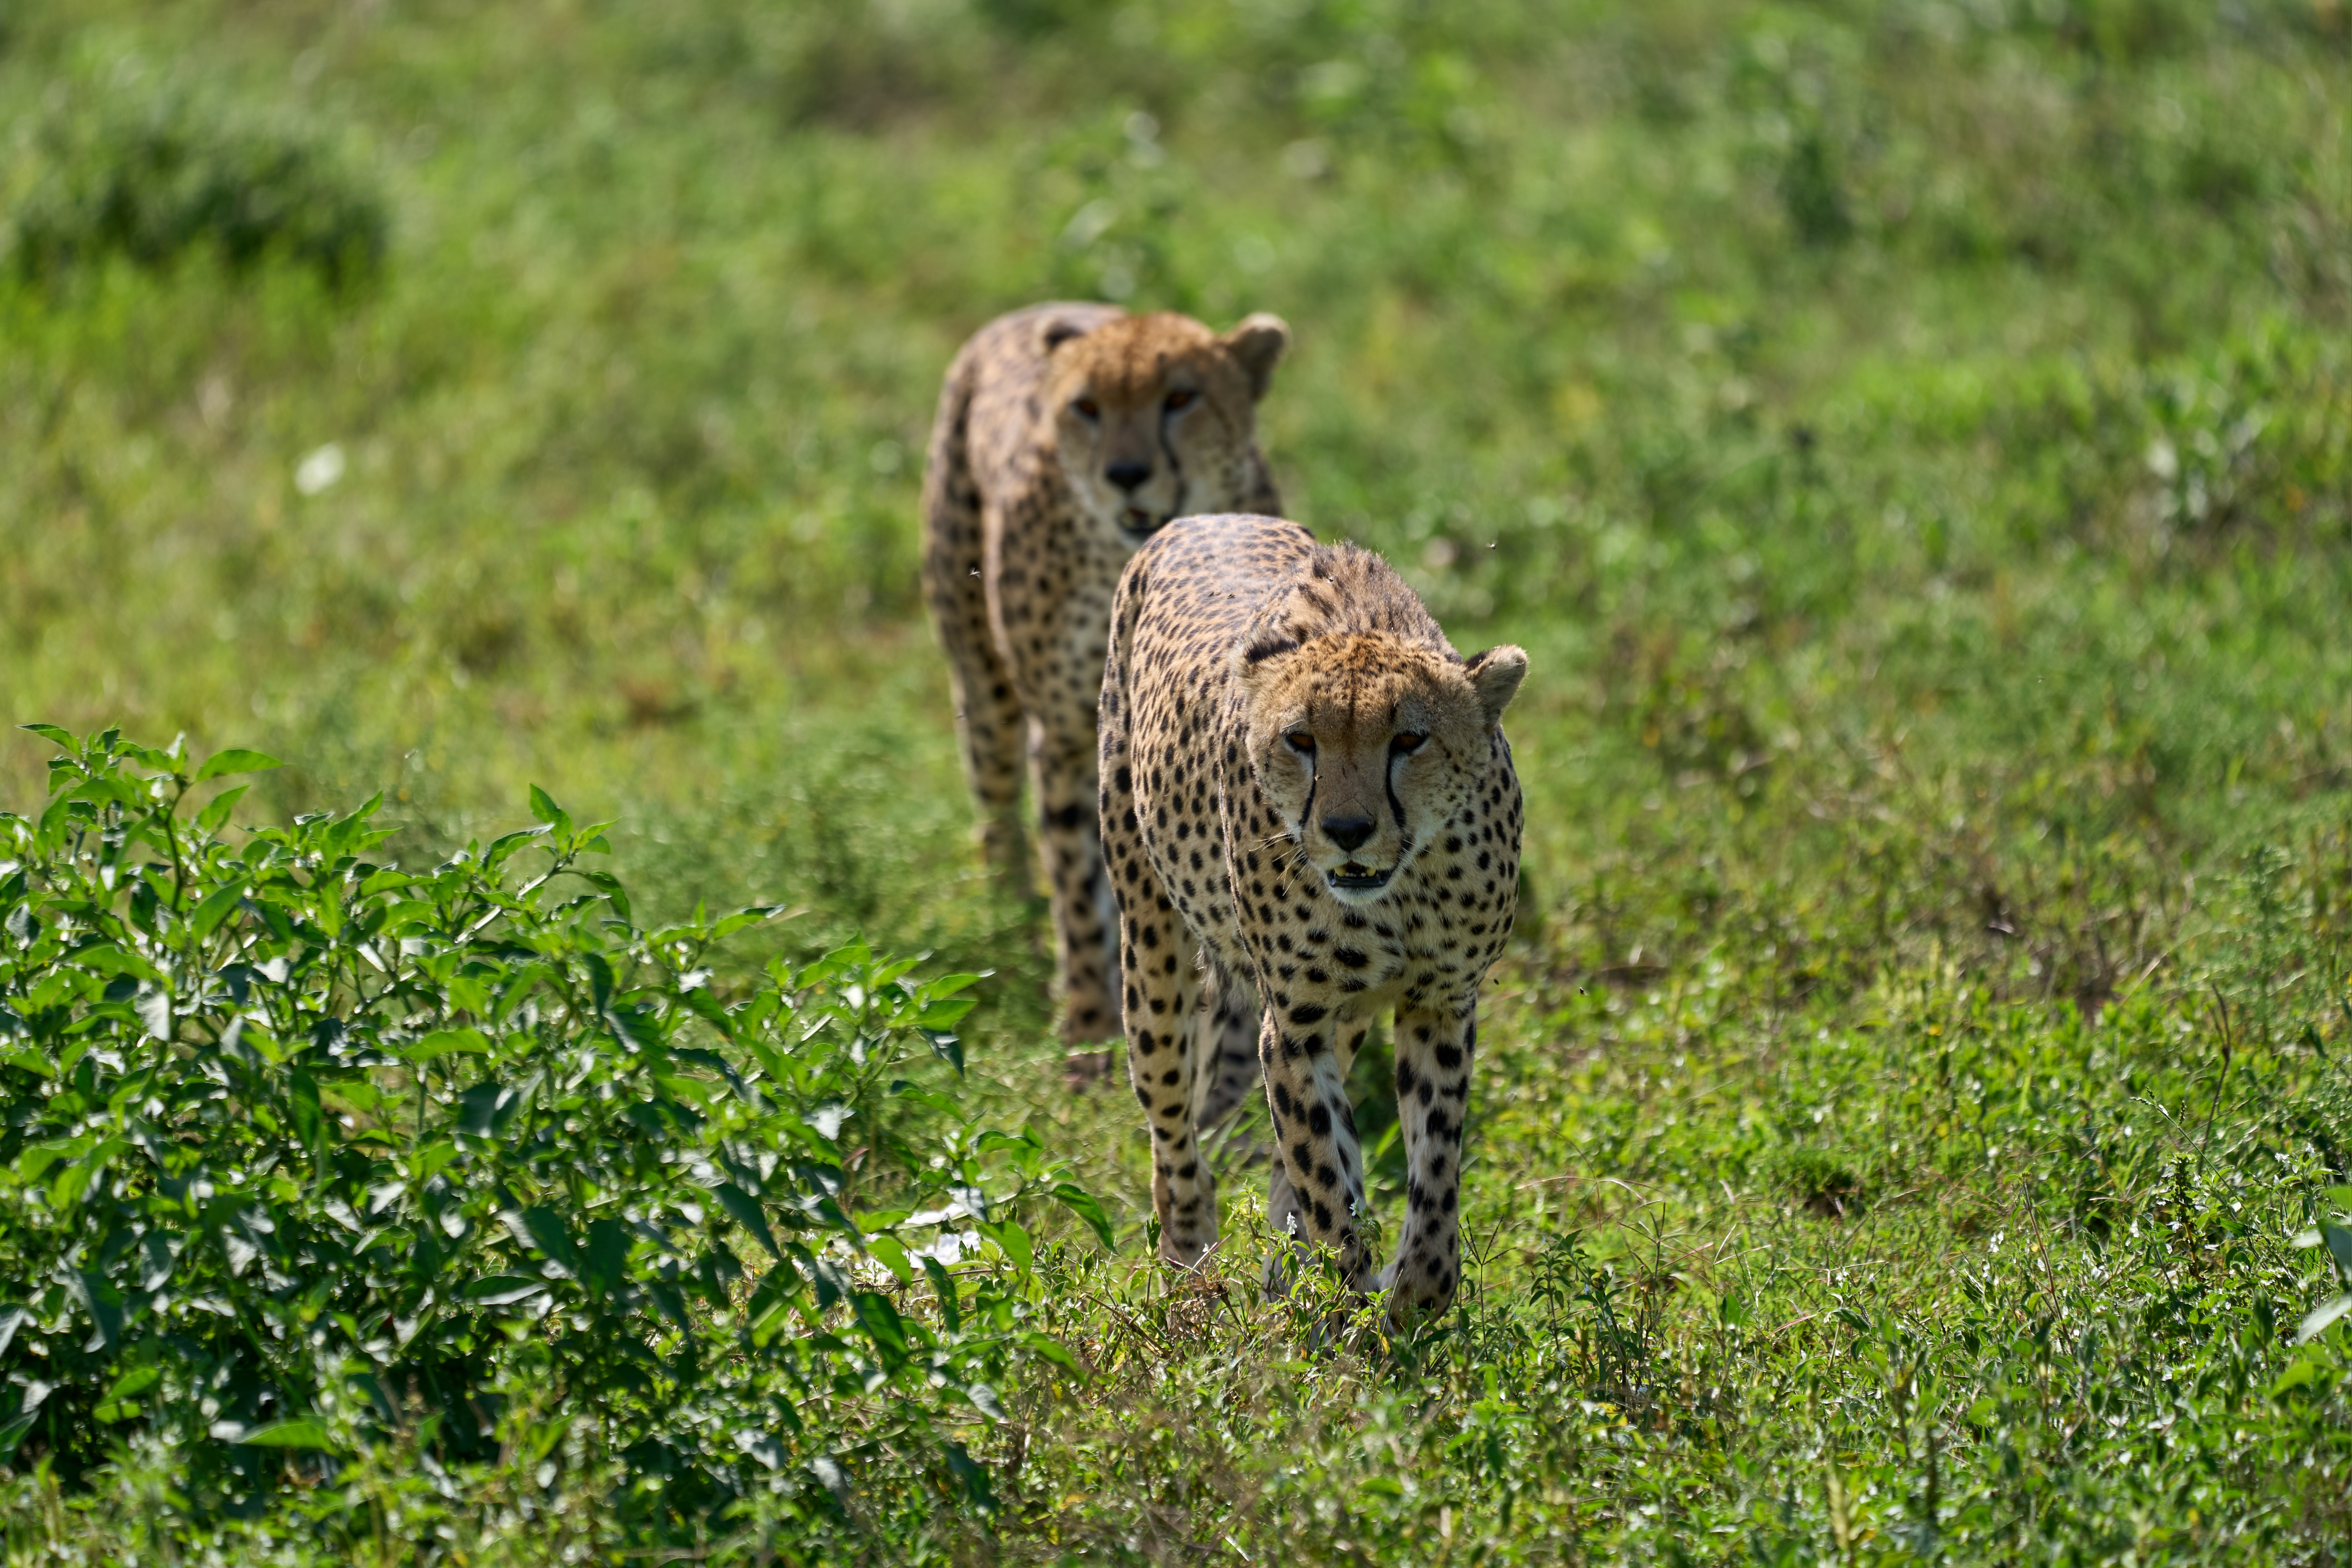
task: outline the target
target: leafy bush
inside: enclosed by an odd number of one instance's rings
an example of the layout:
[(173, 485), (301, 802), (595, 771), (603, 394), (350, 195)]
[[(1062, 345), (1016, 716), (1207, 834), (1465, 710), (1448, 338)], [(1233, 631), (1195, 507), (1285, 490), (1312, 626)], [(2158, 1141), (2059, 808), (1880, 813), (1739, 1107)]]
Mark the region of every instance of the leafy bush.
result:
[(320, 141), (296, 127), (247, 121), (202, 99), (167, 89), (135, 100), (118, 95), (49, 116), (40, 130), (42, 175), (12, 216), (11, 265), (26, 280), (51, 280), (114, 254), (148, 268), (166, 266), (193, 252), (210, 250), (232, 271), (244, 271), (274, 256), (315, 273), (338, 291), (365, 281), (380, 269), (387, 245), (388, 218), (383, 201)]
[(762, 1512), (833, 1514), (859, 1475), (897, 1462), (982, 1505), (989, 1479), (954, 1432), (998, 1412), (992, 1386), (1017, 1352), (1067, 1356), (1024, 1325), (1033, 1244), (1016, 1215), (1050, 1191), (1109, 1237), (1095, 1202), (1049, 1164), (1036, 1138), (979, 1129), (914, 1069), (935, 1057), (959, 1069), (970, 974), (923, 980), (856, 943), (797, 971), (780, 961), (732, 988), (713, 973), (719, 942), (777, 914), (771, 907), (646, 931), (616, 879), (582, 865), (605, 843), (534, 789), (538, 823), (416, 874), (373, 861), (377, 804), (236, 833), (237, 787), (195, 804), (212, 780), (277, 764), (256, 752), (185, 753), (41, 728), (61, 749), (40, 816), (0, 820), (0, 1459), (36, 1460), (70, 1487), (130, 1439), (171, 1449), (182, 1506), (200, 1517), (256, 1513), (292, 1479), (314, 1482), (389, 1437), (446, 1463), (493, 1456), (511, 1408), (589, 1435), (586, 1451), (619, 1477), (613, 1506), (637, 1529), (712, 1521), (757, 1490)]

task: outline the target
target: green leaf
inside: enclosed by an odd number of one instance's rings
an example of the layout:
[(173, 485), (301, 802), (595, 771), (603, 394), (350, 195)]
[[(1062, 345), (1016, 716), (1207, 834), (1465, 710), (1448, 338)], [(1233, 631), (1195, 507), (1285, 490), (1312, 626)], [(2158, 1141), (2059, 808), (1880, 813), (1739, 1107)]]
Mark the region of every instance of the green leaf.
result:
[(2273, 1397), (2278, 1396), (2296, 1387), (2309, 1384), (2321, 1376), (2325, 1369), (2321, 1363), (2307, 1356), (2297, 1361), (2284, 1371), (2272, 1385), (2270, 1391)]
[(852, 1293), (851, 1306), (857, 1323), (888, 1364), (906, 1356), (908, 1346), (906, 1325), (895, 1307), (887, 1297), (877, 1292), (861, 1290)]
[(912, 1283), (913, 1270), (904, 1247), (895, 1237), (886, 1233), (869, 1235), (866, 1239), (868, 1249), (877, 1259), (883, 1263), (902, 1284)]
[(807, 911), (795, 910), (787, 913), (783, 905), (761, 905), (740, 910), (724, 917), (710, 928), (709, 934), (711, 941), (721, 940), (754, 923), (780, 916), (790, 918)]
[(998, 1224), (976, 1218), (973, 1223), (981, 1234), (996, 1243), (1019, 1272), (1025, 1275), (1031, 1271), (1034, 1254), (1034, 1245), (1026, 1230), (1015, 1221), (1007, 1220)]
[(226, 822), (231, 812), (251, 786), (240, 785), (220, 793), (199, 812), (194, 820), (198, 832), (206, 837), (216, 835)]
[(632, 918), (631, 906), (625, 887), (618, 878), (608, 872), (576, 868), (572, 872), (601, 890), (623, 922), (629, 922)]
[(244, 896), (244, 888), (241, 883), (232, 882), (219, 887), (203, 900), (190, 916), (190, 929), (198, 941), (207, 937), (235, 910)]
[(542, 826), (510, 832), (494, 840), (484, 853), (483, 863), (486, 869), (494, 871), (515, 852), (534, 839), (547, 836), (549, 829)]
[(529, 791), (530, 807), (539, 822), (548, 826), (559, 839), (567, 839), (572, 835), (572, 824), (567, 814), (559, 807), (541, 786), (532, 784)]
[(100, 1404), (111, 1404), (138, 1394), (160, 1381), (163, 1370), (157, 1366), (150, 1365), (127, 1372), (111, 1384), (100, 1397)]
[(921, 1259), (922, 1268), (933, 1289), (945, 1325), (951, 1335), (961, 1331), (961, 1311), (958, 1292), (951, 1275), (935, 1257), (927, 1254)]
[(248, 1431), (228, 1440), (248, 1446), (280, 1448), (296, 1448), (336, 1452), (341, 1448), (331, 1438), (321, 1423), (310, 1416), (283, 1421)]
[(451, 1054), (491, 1054), (491, 1046), (480, 1030), (469, 1027), (434, 1031), (401, 1051), (403, 1058), (411, 1062), (421, 1063)]
[(929, 1030), (950, 1030), (973, 1010), (977, 1004), (973, 998), (954, 998), (934, 1002), (926, 1006), (917, 1021), (918, 1026)]
[(321, 1148), (326, 1129), (326, 1121), (321, 1106), (319, 1088), (313, 1075), (297, 1068), (289, 1078), (289, 1100), (297, 1138), (305, 1148), (315, 1151)]
[(547, 1291), (550, 1288), (545, 1280), (519, 1275), (507, 1274), (491, 1276), (477, 1279), (466, 1286), (460, 1293), (462, 1299), (478, 1305), (494, 1307), (510, 1304)]
[(781, 1259), (783, 1256), (769, 1227), (766, 1218), (758, 1201), (733, 1183), (722, 1183), (715, 1191), (714, 1194), (731, 1217), (759, 1241), (771, 1255)]
[(1046, 1334), (1034, 1331), (1024, 1331), (1021, 1336), (1021, 1342), (1034, 1353), (1083, 1377), (1086, 1373), (1085, 1369), (1067, 1347)]
[(537, 1248), (568, 1279), (576, 1279), (580, 1268), (576, 1247), (563, 1223), (550, 1206), (536, 1205), (523, 1211), (507, 1210), (499, 1217), (515, 1238)]
[(1074, 1183), (1063, 1182), (1053, 1187), (1052, 1195), (1085, 1220), (1098, 1237), (1107, 1250), (1117, 1251), (1110, 1224), (1097, 1199), (1089, 1192)]
[(929, 1044), (935, 1055), (947, 1061), (954, 1068), (960, 1077), (965, 1073), (965, 1058), (960, 1037), (951, 1032), (926, 1029), (921, 1031)]
[(977, 1511), (985, 1514), (995, 1512), (998, 1505), (987, 1469), (972, 1458), (961, 1442), (950, 1440), (942, 1445), (945, 1460), (966, 1501)]
[(0, 1460), (5, 1460), (11, 1457), (25, 1436), (29, 1432), (38, 1416), (38, 1409), (25, 1412), (5, 1425), (0, 1425)]
[(18, 728), (46, 739), (66, 751), (78, 752), (80, 749), (77, 738), (68, 731), (56, 725), (45, 723), (26, 723)]
[(60, 1076), (60, 1069), (39, 1053), (27, 1047), (0, 1052), (0, 1064), (19, 1068), (39, 1079), (46, 1079)]
[(2324, 1221), (2319, 1227), (2336, 1267), (2347, 1286), (2352, 1286), (2352, 1228)]
[(2347, 1293), (2312, 1311), (2303, 1321), (2294, 1340), (2296, 1344), (2306, 1343), (2326, 1331), (2352, 1310), (2352, 1293)]
[(194, 774), (194, 782), (202, 782), (225, 775), (274, 770), (283, 765), (278, 760), (256, 751), (231, 749), (212, 754)]
[(61, 1208), (69, 1208), (78, 1203), (80, 1197), (125, 1144), (121, 1137), (110, 1137), (100, 1142), (86, 1155), (67, 1167), (52, 1185), (49, 1196), (53, 1205)]
[(101, 1275), (84, 1268), (75, 1272), (69, 1279), (84, 1307), (89, 1313), (106, 1346), (110, 1350), (120, 1343), (124, 1320), (124, 1301), (120, 1292)]
[(580, 1280), (598, 1296), (608, 1295), (625, 1278), (633, 1241), (625, 1226), (614, 1218), (600, 1217), (590, 1222)]

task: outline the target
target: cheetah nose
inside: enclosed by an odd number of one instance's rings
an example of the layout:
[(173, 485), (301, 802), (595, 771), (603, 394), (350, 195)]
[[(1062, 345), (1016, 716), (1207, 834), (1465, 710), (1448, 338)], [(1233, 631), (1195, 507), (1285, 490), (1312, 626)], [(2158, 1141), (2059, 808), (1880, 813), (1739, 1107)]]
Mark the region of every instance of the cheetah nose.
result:
[(1105, 469), (1105, 476), (1112, 484), (1123, 490), (1131, 492), (1150, 479), (1151, 471), (1150, 464), (1135, 462), (1122, 462), (1110, 465)]
[(1320, 826), (1326, 836), (1345, 851), (1353, 852), (1371, 838), (1375, 824), (1370, 818), (1363, 816), (1327, 816), (1321, 819)]

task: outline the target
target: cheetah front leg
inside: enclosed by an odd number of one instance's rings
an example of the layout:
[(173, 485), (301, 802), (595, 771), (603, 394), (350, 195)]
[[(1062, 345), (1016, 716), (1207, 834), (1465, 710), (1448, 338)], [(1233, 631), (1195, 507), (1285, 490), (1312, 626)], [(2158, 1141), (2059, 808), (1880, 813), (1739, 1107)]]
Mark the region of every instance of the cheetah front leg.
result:
[(1336, 1032), (1319, 1020), (1310, 1025), (1285, 1019), (1271, 1006), (1264, 1013), (1259, 1051), (1273, 1118), (1278, 1165), (1269, 1194), (1269, 1217), (1275, 1226), (1312, 1245), (1328, 1246), (1336, 1253), (1342, 1279), (1352, 1290), (1364, 1291), (1368, 1283), (1368, 1254), (1362, 1233), (1363, 1187), (1360, 1150), (1345, 1085), (1349, 1060), (1343, 1050), (1335, 1048)]
[(1184, 1268), (1196, 1268), (1218, 1239), (1215, 1180), (1200, 1149), (1194, 1117), (1197, 1076), (1216, 1065), (1192, 1047), (1202, 983), (1195, 940), (1146, 868), (1123, 898), (1120, 913), (1125, 1021), (1130, 1081), (1148, 1119), (1152, 1145), (1154, 1212), (1160, 1226), (1160, 1257)]
[(1395, 1260), (1390, 1271), (1389, 1319), (1395, 1326), (1437, 1318), (1450, 1306), (1461, 1276), (1459, 1215), (1460, 1159), (1475, 1037), (1475, 991), (1467, 995), (1399, 1008), (1395, 1034), (1395, 1088), (1408, 1163), (1407, 1207)]
[(1058, 734), (1042, 722), (1032, 722), (1031, 764), (1040, 826), (1040, 849), (1051, 897), (1058, 972), (1064, 994), (1063, 1038), (1071, 1045), (1107, 1039), (1117, 1032), (1118, 950), (1113, 942), (1114, 904), (1103, 866), (1097, 781), (1097, 737), (1090, 729), (1082, 734)]
[(1259, 1084), (1263, 1073), (1258, 1058), (1259, 1007), (1253, 985), (1213, 963), (1204, 969), (1197, 1036), (1202, 1054), (1198, 1086), (1202, 1100), (1194, 1122), (1203, 1132), (1216, 1128)]

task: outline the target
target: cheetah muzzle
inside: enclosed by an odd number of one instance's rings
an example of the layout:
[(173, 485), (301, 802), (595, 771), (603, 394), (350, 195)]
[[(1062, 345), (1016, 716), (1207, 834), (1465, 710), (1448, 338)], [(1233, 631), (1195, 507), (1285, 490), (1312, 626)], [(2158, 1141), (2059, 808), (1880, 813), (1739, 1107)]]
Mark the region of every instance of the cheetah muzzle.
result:
[[(1196, 1141), (1232, 1063), (1234, 1019), (1257, 1012), (1257, 1055), (1277, 1142), (1268, 1213), (1279, 1229), (1335, 1249), (1348, 1284), (1389, 1287), (1389, 1316), (1399, 1324), (1444, 1312), (1459, 1285), (1458, 1190), (1479, 984), (1507, 942), (1515, 911), (1522, 804), (1500, 720), (1527, 671), (1524, 651), (1506, 646), (1464, 660), (1403, 581), (1379, 557), (1349, 546), (1320, 547), (1297, 524), (1255, 515), (1181, 518), (1138, 551), (1118, 588), (1101, 703), (1102, 839), (1118, 909), (1129, 1074), (1153, 1137), (1153, 1194), (1164, 1258), (1194, 1267), (1217, 1240), (1214, 1184)], [(1410, 1173), (1396, 1262), (1376, 1276), (1370, 1266), (1361, 1152), (1344, 1082), (1371, 1025), (1394, 1009), (1395, 1083)]]

